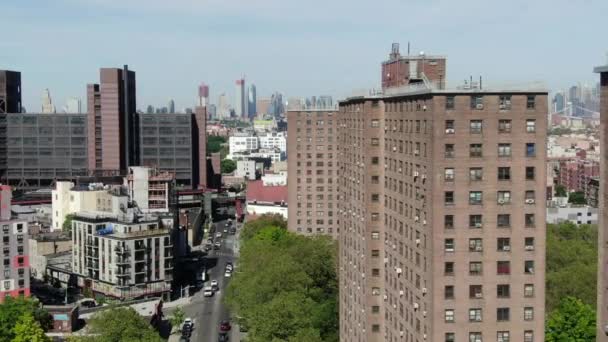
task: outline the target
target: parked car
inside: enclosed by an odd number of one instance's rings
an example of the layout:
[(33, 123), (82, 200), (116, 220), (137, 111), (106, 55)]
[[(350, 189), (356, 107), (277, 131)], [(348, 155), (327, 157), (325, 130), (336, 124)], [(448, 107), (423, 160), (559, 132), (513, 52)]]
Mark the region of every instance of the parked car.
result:
[(231, 325), (229, 321), (227, 320), (222, 320), (220, 324), (220, 331), (225, 332), (227, 332), (231, 330)]
[(219, 250), (221, 246), (221, 243), (220, 242), (216, 242), (214, 245), (214, 249), (217, 250)]
[(218, 281), (216, 280), (212, 280), (210, 283), (211, 288), (215, 291), (219, 290), (219, 288)]
[(214, 291), (212, 287), (210, 286), (206, 286), (203, 291), (204, 298), (205, 297), (212, 297), (214, 295)]
[(227, 278), (230, 278), (231, 276), (231, 271), (227, 270), (226, 271), (224, 276)]
[(227, 262), (225, 266), (225, 269), (231, 271), (233, 271), (233, 267), (234, 268), (232, 263), (231, 262)]
[(228, 335), (225, 333), (220, 333), (218, 337), (218, 342), (227, 342), (228, 340)]
[(220, 232), (218, 232), (215, 234), (216, 238), (221, 238), (222, 237), (222, 233)]

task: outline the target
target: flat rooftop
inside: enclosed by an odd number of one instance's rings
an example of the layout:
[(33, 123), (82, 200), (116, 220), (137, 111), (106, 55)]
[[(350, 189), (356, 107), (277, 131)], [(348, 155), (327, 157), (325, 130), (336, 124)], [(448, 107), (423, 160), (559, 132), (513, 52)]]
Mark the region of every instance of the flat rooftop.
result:
[(608, 65), (603, 65), (605, 66), (598, 66), (594, 68), (594, 72), (597, 73), (601, 73), (608, 72)]

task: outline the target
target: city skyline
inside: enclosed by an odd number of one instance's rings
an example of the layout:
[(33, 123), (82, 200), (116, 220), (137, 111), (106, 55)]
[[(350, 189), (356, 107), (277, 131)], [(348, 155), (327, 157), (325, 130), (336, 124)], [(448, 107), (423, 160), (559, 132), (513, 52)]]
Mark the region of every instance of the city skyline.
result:
[[(222, 91), (232, 96), (234, 79), (243, 74), (256, 83), (259, 96), (267, 96), (277, 90), (288, 96), (304, 96), (322, 92), (341, 100), (353, 90), (378, 87), (380, 82), (376, 65), (392, 42), (401, 42), (403, 52), (407, 43), (411, 41), (412, 53), (424, 52), (451, 56), (447, 69), (453, 81), (481, 75), (487, 83), (532, 80), (544, 81), (551, 91), (563, 88), (574, 82), (591, 82), (594, 77), (587, 66), (605, 63), (605, 47), (594, 45), (595, 23), (602, 19), (608, 4), (598, 1), (576, 3), (539, 1), (532, 3), (517, 1), (497, 12), (492, 5), (477, 0), (454, 4), (438, 0), (430, 4), (346, 4), (339, 2), (322, 5), (325, 10), (313, 17), (294, 15), (320, 4), (279, 3), (269, 0), (254, 4), (226, 4), (215, 1), (205, 4), (188, 1), (167, 4), (158, 1), (144, 2), (93, 1), (83, 5), (71, 0), (63, 0), (50, 5), (28, 1), (5, 5), (6, 24), (15, 28), (14, 33), (1, 42), (0, 65), (5, 69), (21, 71), (23, 79), (23, 103), (27, 109), (40, 107), (39, 95), (44, 88), (52, 89), (55, 98), (84, 97), (86, 85), (100, 67), (128, 64), (141, 75), (143, 85), (137, 102), (158, 107), (170, 97), (174, 98), (178, 108), (194, 106), (196, 99), (196, 87), (202, 78), (216, 90), (210, 95), (214, 100)], [(365, 26), (353, 24), (346, 18), (375, 11), (382, 14)], [(175, 24), (173, 29), (155, 28), (152, 24), (162, 17)], [(65, 47), (52, 37), (61, 37), (83, 42)], [(161, 68), (174, 70), (161, 83), (155, 71)], [(428, 15), (400, 20), (398, 13), (428, 13)], [(159, 51), (150, 40), (164, 40), (167, 48)], [(340, 19), (334, 14), (345, 6), (350, 15)], [(39, 30), (44, 30), (51, 39), (39, 42)], [(189, 46), (189, 54), (177, 55), (171, 52)], [(111, 40), (116, 48), (110, 53), (102, 49)], [(566, 15), (574, 25), (566, 25), (558, 19)], [(575, 64), (567, 51), (578, 51)], [(59, 72), (62, 76), (61, 84), (53, 81)], [(360, 77), (354, 78), (354, 70), (360, 71)], [(38, 50), (45, 50), (44, 58), (39, 54)], [(550, 37), (541, 33), (554, 32)], [(89, 11), (100, 15), (88, 16)], [(309, 44), (315, 40), (314, 50)], [(250, 52), (244, 57), (242, 50)]]

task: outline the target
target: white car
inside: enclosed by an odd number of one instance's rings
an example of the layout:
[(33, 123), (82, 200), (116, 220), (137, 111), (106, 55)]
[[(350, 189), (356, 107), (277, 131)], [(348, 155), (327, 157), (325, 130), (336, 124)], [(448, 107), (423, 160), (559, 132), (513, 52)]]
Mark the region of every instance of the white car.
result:
[(193, 325), (193, 320), (190, 318), (186, 318), (183, 323), (183, 326), (190, 326), (191, 328), (195, 327)]
[(217, 280), (212, 280), (210, 283), (210, 285), (213, 290), (217, 290), (219, 289), (219, 285)]
[(232, 277), (231, 276), (231, 272), (227, 270), (225, 273), (225, 277), (228, 278)]
[(205, 286), (203, 293), (204, 297), (212, 297), (214, 295), (214, 291), (212, 287), (211, 286), (207, 286), (206, 288)]
[(215, 238), (221, 238), (222, 237), (222, 233), (221, 232), (217, 232), (215, 236), (217, 237)]

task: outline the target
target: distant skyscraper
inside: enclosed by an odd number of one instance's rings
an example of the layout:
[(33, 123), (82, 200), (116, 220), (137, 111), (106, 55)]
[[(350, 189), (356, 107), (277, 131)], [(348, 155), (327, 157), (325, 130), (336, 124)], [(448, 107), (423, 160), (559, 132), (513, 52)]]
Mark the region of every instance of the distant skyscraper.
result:
[(208, 104), (207, 106), (208, 116), (210, 118), (216, 119), (217, 117), (217, 109), (216, 105), (212, 104)]
[(254, 84), (249, 85), (248, 98), (248, 116), (250, 119), (256, 116), (256, 88)]
[(42, 113), (54, 113), (56, 112), (55, 107), (52, 103), (52, 101), (49, 89), (48, 88), (43, 91), (42, 98)]
[(199, 102), (199, 106), (207, 106), (209, 101), (208, 102), (209, 94), (209, 87), (206, 83), (202, 83), (199, 85), (198, 92)]
[(168, 112), (171, 113), (175, 113), (175, 103), (173, 99), (170, 99), (168, 105)]
[(246, 109), (247, 104), (245, 92), (245, 79), (243, 78), (236, 81), (236, 90), (235, 105), (234, 109), (235, 109), (236, 116), (241, 118), (246, 117), (247, 112)]
[(218, 106), (217, 110), (218, 118), (221, 119), (225, 119), (230, 117), (230, 109), (228, 103), (228, 99), (225, 93), (221, 93), (218, 99)]
[(270, 106), (268, 111), (268, 115), (269, 114), (275, 117), (279, 117), (285, 112), (285, 108), (283, 100), (282, 94), (278, 92), (275, 92), (275, 93), (271, 95)]
[(152, 105), (148, 105), (146, 111), (147, 114), (153, 114), (155, 111), (154, 107)]
[(565, 107), (565, 96), (563, 92), (559, 92), (555, 94), (553, 102), (554, 104), (554, 112), (561, 112)]
[(73, 97), (69, 97), (66, 102), (66, 106), (64, 107), (64, 111), (65, 113), (76, 114), (82, 113), (81, 102), (80, 98)]
[(267, 97), (263, 97), (265, 98), (257, 98), (256, 103), (256, 110), (258, 114), (258, 116), (262, 116), (268, 114), (270, 105), (271, 99)]

